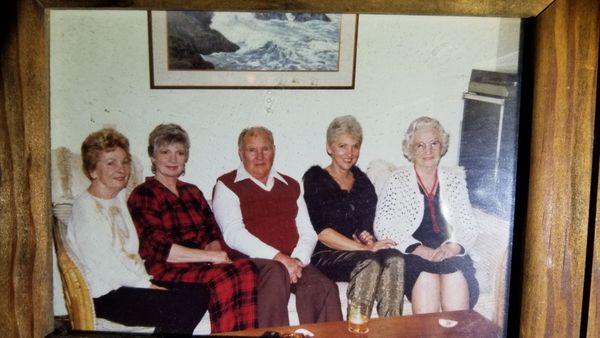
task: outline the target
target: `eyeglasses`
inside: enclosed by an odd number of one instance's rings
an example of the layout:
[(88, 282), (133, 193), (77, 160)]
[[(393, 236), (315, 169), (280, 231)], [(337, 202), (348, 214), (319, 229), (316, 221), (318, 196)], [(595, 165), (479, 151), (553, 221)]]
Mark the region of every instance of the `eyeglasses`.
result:
[(429, 149), (431, 152), (440, 150), (442, 146), (440, 141), (436, 140), (435, 140), (428, 143), (422, 142), (416, 143), (413, 147), (415, 154), (421, 154), (425, 152)]

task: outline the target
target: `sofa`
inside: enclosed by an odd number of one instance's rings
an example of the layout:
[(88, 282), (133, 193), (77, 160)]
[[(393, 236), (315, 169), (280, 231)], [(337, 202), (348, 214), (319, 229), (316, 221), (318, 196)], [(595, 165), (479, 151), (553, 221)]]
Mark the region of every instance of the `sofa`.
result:
[[(145, 327), (129, 327), (95, 317), (93, 306), (86, 283), (79, 270), (79, 263), (64, 240), (67, 221), (70, 215), (73, 199), (90, 184), (81, 168), (81, 157), (65, 148), (52, 149), (52, 196), (54, 219), (55, 260), (54, 279), (56, 284), (54, 290), (57, 300), (63, 299), (72, 329), (129, 332), (152, 332), (153, 328)], [(477, 271), (476, 276), (480, 284), (481, 294), (475, 310), (500, 326), (504, 323), (504, 304), (507, 274), (507, 259), (509, 244), (509, 222), (475, 208), (474, 212), (481, 226), (481, 230), (471, 254)], [(384, 161), (373, 161), (365, 171), (379, 192), (386, 178), (395, 169), (394, 165)], [(140, 162), (134, 157), (132, 164), (132, 173), (127, 189), (130, 191), (143, 180)], [(288, 305), (290, 325), (299, 325), (295, 304), (295, 296), (291, 295)], [(210, 322), (208, 312), (194, 331), (195, 334), (210, 334)], [(338, 285), (344, 318), (346, 310), (347, 299), (346, 295), (347, 283), (339, 282)], [(405, 298), (403, 315), (411, 314), (410, 304)], [(55, 303), (55, 309), (61, 306), (60, 301)], [(375, 310), (371, 316), (377, 317)]]

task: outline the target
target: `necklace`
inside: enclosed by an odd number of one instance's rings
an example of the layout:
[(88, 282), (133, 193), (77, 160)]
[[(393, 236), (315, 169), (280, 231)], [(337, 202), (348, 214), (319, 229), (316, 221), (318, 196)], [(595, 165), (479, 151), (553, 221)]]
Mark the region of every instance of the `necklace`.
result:
[(435, 178), (430, 191), (425, 186), (422, 179), (418, 173), (415, 166), (414, 168), (415, 172), (419, 186), (421, 187), (425, 194), (428, 204), (431, 218), (432, 222), (433, 231), (436, 233), (442, 232), (441, 231), (436, 215), (434, 206), (434, 202), (436, 190), (438, 186), (438, 176), (436, 170)]

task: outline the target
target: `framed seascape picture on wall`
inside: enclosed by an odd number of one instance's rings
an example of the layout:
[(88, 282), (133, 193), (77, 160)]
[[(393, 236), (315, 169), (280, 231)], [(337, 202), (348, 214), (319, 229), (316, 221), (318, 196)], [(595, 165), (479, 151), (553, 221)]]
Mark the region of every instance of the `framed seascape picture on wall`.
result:
[(291, 13), (275, 12), (248, 13), (238, 12), (159, 11), (149, 11), (148, 15), (149, 31), (151, 88), (279, 88), (310, 89), (315, 88), (354, 89), (355, 58), (358, 18), (356, 14)]

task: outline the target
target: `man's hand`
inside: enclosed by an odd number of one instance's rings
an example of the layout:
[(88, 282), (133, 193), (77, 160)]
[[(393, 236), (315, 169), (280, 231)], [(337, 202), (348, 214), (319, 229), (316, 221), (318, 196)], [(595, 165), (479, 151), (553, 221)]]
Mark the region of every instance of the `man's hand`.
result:
[(290, 278), (290, 282), (293, 284), (297, 283), (298, 279), (302, 277), (302, 270), (304, 266), (300, 261), (290, 257), (280, 252), (275, 255), (273, 259), (280, 262), (285, 266), (288, 271)]

